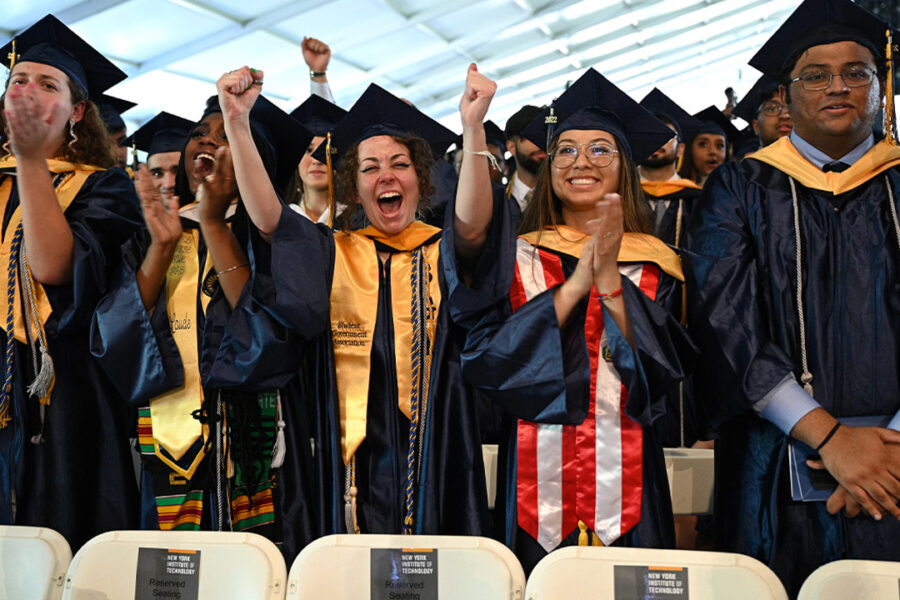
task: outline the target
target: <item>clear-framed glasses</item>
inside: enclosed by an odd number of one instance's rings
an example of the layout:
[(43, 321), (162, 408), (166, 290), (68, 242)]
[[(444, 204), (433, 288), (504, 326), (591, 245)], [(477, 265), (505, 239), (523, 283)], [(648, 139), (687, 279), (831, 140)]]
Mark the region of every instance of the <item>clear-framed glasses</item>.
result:
[(790, 83), (799, 82), (804, 89), (814, 91), (827, 89), (832, 83), (834, 76), (839, 75), (846, 86), (851, 87), (862, 87), (868, 85), (873, 81), (875, 73), (873, 70), (862, 68), (848, 68), (837, 74), (821, 70), (808, 71), (790, 81)]
[(609, 144), (600, 142), (594, 142), (587, 144), (581, 144), (577, 145), (569, 143), (560, 144), (550, 156), (551, 163), (558, 168), (566, 168), (575, 163), (583, 148), (586, 157), (591, 164), (598, 167), (603, 167), (608, 166), (619, 152)]
[(788, 107), (784, 104), (777, 102), (769, 102), (762, 105), (759, 109), (759, 113), (771, 117), (780, 117), (784, 113), (788, 111)]

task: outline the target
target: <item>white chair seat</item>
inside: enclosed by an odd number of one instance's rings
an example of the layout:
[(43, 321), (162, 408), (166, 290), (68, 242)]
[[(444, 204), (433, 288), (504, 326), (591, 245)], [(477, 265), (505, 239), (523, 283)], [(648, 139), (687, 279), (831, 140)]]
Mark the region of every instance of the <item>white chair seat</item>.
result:
[(840, 560), (822, 566), (812, 573), (805, 581), (799, 593), (798, 600), (844, 600), (848, 599), (859, 600), (897, 600), (900, 596), (900, 562), (857, 560)]
[(0, 526), (0, 597), (21, 600), (55, 600), (61, 597), (65, 574), (72, 557), (70, 547), (61, 534), (49, 528), (18, 526)]

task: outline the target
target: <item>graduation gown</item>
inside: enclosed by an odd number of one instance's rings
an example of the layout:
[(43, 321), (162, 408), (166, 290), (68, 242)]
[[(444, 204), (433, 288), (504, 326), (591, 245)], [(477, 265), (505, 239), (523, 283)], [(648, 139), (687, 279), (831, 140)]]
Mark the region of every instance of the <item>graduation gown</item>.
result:
[[(396, 313), (395, 299), (410, 282), (396, 274), (396, 269), (408, 269), (409, 247), (371, 232), (333, 232), (284, 209), (270, 246), (263, 243), (261, 253), (269, 252), (269, 258), (254, 262), (253, 297), (231, 316), (244, 324), (226, 329), (219, 355), (232, 354), (231, 363), (246, 365), (245, 373), (225, 369), (227, 360), (214, 367), (209, 380), (219, 382), (265, 376), (298, 377), (303, 402), (314, 424), (315, 465), (322, 510), (323, 533), (347, 532), (345, 490), (348, 473), (346, 432), (342, 428), (340, 387), (365, 381), (364, 391), (347, 400), (358, 407), (348, 421), (356, 428), (358, 447), (352, 448), (357, 494), (356, 513), (362, 533), (400, 533), (406, 524), (415, 533), (484, 535), (486, 531), (486, 493), (477, 418), (471, 391), (459, 373), (459, 355), (466, 333), (451, 317), (453, 296), (446, 280), (457, 281), (451, 241), (437, 229), (414, 223), (400, 237), (415, 229), (420, 240), (412, 245), (440, 258), (430, 266), (433, 297), (442, 299), (433, 306), (430, 365), (428, 372), (427, 410), (416, 444), (412, 525), (406, 523), (410, 417), (401, 407), (402, 364), (410, 362), (397, 328), (405, 316)], [(366, 366), (348, 377), (336, 359), (335, 345), (370, 338), (370, 353), (359, 357)], [(366, 280), (366, 290), (349, 288), (336, 272), (337, 262), (352, 266), (377, 260), (377, 280)], [(372, 323), (351, 323), (335, 314), (336, 302), (352, 303), (363, 292), (371, 299)], [(492, 258), (500, 252), (486, 250), (478, 264), (476, 281), (494, 282)], [(366, 248), (361, 254), (348, 254), (347, 246)], [(477, 282), (469, 299), (482, 293)], [(382, 262), (375, 253), (386, 252), (389, 258)], [(360, 421), (364, 427), (364, 439), (358, 439)], [(447, 214), (454, 214), (452, 199)], [(500, 292), (483, 291), (487, 297)]]
[[(65, 537), (74, 552), (90, 538), (104, 531), (135, 528), (138, 515), (138, 495), (128, 438), (134, 427), (128, 411), (88, 351), (89, 323), (96, 304), (108, 288), (119, 261), (119, 247), (141, 224), (139, 205), (132, 183), (121, 169), (100, 170), (53, 160), (48, 162), (60, 198), (67, 186), (66, 179), (87, 176), (63, 212), (74, 237), (73, 273), (70, 285), (43, 286), (51, 311), (45, 325), (48, 348), (55, 367), (55, 381), (49, 404), (43, 409), (24, 389), (34, 378), (32, 348), (16, 340), (13, 345), (13, 378), (9, 414), (12, 420), (0, 430), (0, 519), (4, 524), (40, 526), (55, 529)], [(4, 242), (13, 236), (14, 215), (19, 207), (14, 159), (8, 158), (0, 163), (0, 185), (2, 189)]]
[[(676, 180), (661, 182), (642, 180), (641, 185), (649, 206), (650, 217), (654, 224), (653, 234), (664, 242), (678, 251), (685, 246), (686, 228), (700, 194), (701, 187), (692, 181), (681, 178)], [(678, 387), (669, 394), (668, 403), (669, 407), (665, 415), (654, 424), (661, 443), (666, 447), (690, 446), (700, 438), (700, 428), (695, 410), (694, 394), (692, 377), (688, 376)], [(655, 206), (651, 201), (669, 201), (661, 220), (656, 220)], [(684, 306), (680, 304), (674, 306), (676, 318), (683, 319)]]
[[(139, 424), (142, 459), (142, 527), (148, 529), (217, 529), (220, 521), (225, 529), (254, 531), (281, 545), (293, 557), (296, 549), (312, 539), (315, 516), (306, 500), (309, 453), (306, 415), (297, 415), (294, 407), (296, 391), (287, 381), (259, 379), (256, 385), (230, 389), (222, 397), (228, 430), (228, 456), (240, 469), (259, 468), (254, 482), (236, 481), (216, 458), (223, 453), (225, 439), (215, 428), (213, 413), (220, 389), (203, 383), (216, 361), (221, 329), (231, 312), (195, 220), (182, 217), (183, 237), (197, 266), (192, 286), (188, 281), (188, 293), (181, 294), (164, 283), (152, 311), (145, 310), (135, 276), (142, 263), (151, 240), (145, 229), (123, 246), (123, 264), (118, 286), (100, 302), (92, 325), (92, 352), (128, 403), (141, 408)], [(188, 411), (184, 417), (200, 435), (182, 456), (174, 458), (156, 436), (157, 420), (152, 416), (153, 400), (180, 387), (201, 407), (203, 428)], [(294, 446), (279, 469), (269, 472), (278, 408), (270, 405), (278, 400), (289, 435), (284, 438)], [(246, 212), (240, 206), (230, 221), (236, 236), (246, 245), (248, 233)], [(196, 347), (179, 348), (174, 332), (187, 327), (196, 338)], [(170, 268), (182, 271), (191, 258), (175, 255)], [(204, 342), (211, 337), (217, 341), (210, 348)], [(185, 387), (192, 379), (202, 384)], [(241, 499), (252, 495), (253, 503)], [(165, 463), (171, 460), (177, 471)]]
[(585, 236), (565, 226), (557, 237), (552, 230), (519, 238), (514, 267), (504, 275), (511, 288), (510, 297), (497, 302), (468, 336), (462, 364), (465, 377), (507, 411), (506, 437), (500, 453), (501, 467), (497, 505), (504, 512), (500, 534), (529, 572), (544, 555), (560, 545), (596, 543), (661, 548), (674, 547), (672, 509), (662, 450), (650, 425), (666, 411), (665, 394), (683, 377), (695, 351), (680, 325), (672, 316), (668, 304), (681, 301), (673, 272), (681, 276), (676, 255), (650, 236), (627, 236), (620, 257), (624, 297), (635, 343), (633, 350), (608, 314), (593, 290), (561, 327), (557, 321), (553, 301), (553, 289), (573, 273)]
[(790, 500), (786, 435), (750, 409), (788, 375), (800, 376), (801, 364), (796, 296), (796, 249), (790, 178), (795, 179), (802, 247), (802, 278), (808, 359), (816, 401), (835, 417), (895, 414), (900, 406), (900, 255), (888, 205), (888, 185), (900, 199), (900, 150), (880, 142), (846, 172), (824, 174), (802, 158), (785, 137), (753, 156), (718, 169), (708, 181), (689, 230), (688, 278), (690, 331), (703, 352), (703, 367), (695, 375), (709, 424), (718, 431), (716, 497), (717, 547), (758, 557), (778, 574), (790, 593), (796, 593), (805, 577), (819, 565), (842, 558), (900, 560), (900, 523), (888, 517), (879, 523), (863, 515), (854, 519), (828, 515), (824, 503), (795, 503)]

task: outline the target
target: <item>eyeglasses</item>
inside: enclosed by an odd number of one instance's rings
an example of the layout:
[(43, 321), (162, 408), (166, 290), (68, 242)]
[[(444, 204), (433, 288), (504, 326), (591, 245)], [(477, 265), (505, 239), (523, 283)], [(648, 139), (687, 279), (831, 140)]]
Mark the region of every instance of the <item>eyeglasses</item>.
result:
[(566, 168), (575, 163), (580, 153), (580, 149), (584, 148), (586, 157), (591, 164), (598, 167), (604, 167), (611, 164), (616, 155), (620, 152), (607, 144), (601, 143), (591, 143), (578, 145), (568, 144), (560, 144), (550, 156), (551, 163), (558, 168)]
[(780, 117), (784, 113), (788, 111), (788, 107), (786, 105), (779, 103), (769, 103), (762, 105), (759, 109), (759, 113), (772, 117)]
[(838, 74), (818, 70), (806, 72), (798, 77), (790, 80), (790, 83), (799, 82), (804, 89), (812, 91), (817, 91), (827, 89), (831, 84), (835, 75), (839, 75), (846, 86), (851, 87), (862, 87), (870, 84), (873, 80), (875, 74), (873, 70), (856, 68), (849, 68)]

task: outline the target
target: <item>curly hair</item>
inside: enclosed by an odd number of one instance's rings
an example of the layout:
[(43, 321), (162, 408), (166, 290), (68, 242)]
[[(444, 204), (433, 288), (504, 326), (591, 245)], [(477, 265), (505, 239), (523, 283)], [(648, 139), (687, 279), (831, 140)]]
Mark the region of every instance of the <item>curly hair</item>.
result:
[[(551, 159), (542, 161), (531, 199), (524, 210), (519, 232), (524, 233), (543, 230), (547, 226), (562, 224), (562, 203), (552, 189)], [(627, 152), (619, 152), (618, 156), (621, 161), (620, 175), (617, 190), (621, 197), (625, 232), (642, 233), (650, 233), (649, 209), (640, 182), (640, 177), (633, 159)], [(558, 144), (558, 139), (554, 139), (548, 153), (548, 157), (552, 155)], [(612, 135), (618, 149), (624, 148), (623, 144), (617, 136)]]
[[(64, 143), (56, 150), (55, 157), (74, 163), (109, 168), (115, 164), (115, 152), (96, 104), (85, 96), (87, 95), (66, 76), (66, 81), (70, 92), (72, 107), (81, 102), (85, 102), (85, 109), (82, 119), (73, 126), (76, 139), (70, 146), (72, 139), (68, 123), (64, 127)], [(5, 91), (0, 100), (0, 137), (2, 141), (2, 157), (10, 154), (8, 143), (9, 139), (7, 125), (3, 113), (5, 102)], [(8, 89), (9, 77), (4, 88)]]
[[(343, 227), (345, 231), (350, 229), (351, 225), (358, 219), (357, 213), (361, 208), (358, 197), (357, 178), (359, 167), (358, 142), (348, 150), (342, 158), (335, 172), (335, 200), (345, 202), (347, 206), (343, 214)], [(431, 171), (434, 161), (432, 150), (425, 140), (417, 136), (409, 135), (405, 136), (390, 136), (393, 140), (407, 148), (417, 176), (419, 195), (419, 201), (417, 209), (417, 216), (428, 207), (431, 197), (435, 194), (435, 189), (431, 182)]]

